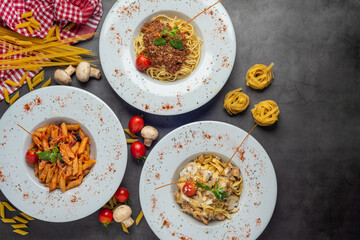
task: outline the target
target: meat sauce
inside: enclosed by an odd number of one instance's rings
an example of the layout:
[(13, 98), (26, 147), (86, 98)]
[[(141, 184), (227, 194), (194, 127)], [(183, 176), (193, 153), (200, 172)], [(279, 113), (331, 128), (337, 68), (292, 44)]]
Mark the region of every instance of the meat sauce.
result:
[(187, 46), (184, 41), (186, 36), (185, 34), (179, 31), (177, 32), (178, 36), (172, 37), (172, 39), (181, 39), (184, 46), (184, 50), (176, 49), (168, 43), (163, 46), (157, 46), (154, 44), (154, 40), (158, 39), (161, 34), (166, 27), (169, 32), (173, 29), (168, 23), (164, 24), (159, 19), (155, 19), (155, 20), (145, 23), (143, 27), (150, 29), (151, 31), (145, 29), (141, 29), (144, 34), (144, 38), (143, 38), (145, 49), (141, 54), (145, 54), (146, 57), (149, 58), (152, 67), (156, 68), (160, 68), (164, 65), (166, 71), (172, 74), (174, 74), (181, 69), (182, 64), (190, 52)]

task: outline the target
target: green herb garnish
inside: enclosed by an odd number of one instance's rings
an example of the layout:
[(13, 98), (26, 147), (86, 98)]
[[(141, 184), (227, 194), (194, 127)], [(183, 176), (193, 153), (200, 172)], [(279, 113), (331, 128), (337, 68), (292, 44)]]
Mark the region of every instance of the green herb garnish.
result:
[(163, 38), (159, 38), (159, 39), (154, 40), (154, 44), (157, 46), (162, 46), (166, 44), (167, 42), (167, 40)]
[(183, 44), (181, 39), (172, 39), (169, 41), (172, 46), (177, 49), (183, 50), (184, 49)]
[(36, 153), (38, 157), (42, 160), (46, 161), (50, 160), (53, 164), (55, 164), (57, 159), (60, 159), (58, 160), (62, 161), (62, 157), (59, 151), (57, 144), (55, 142), (54, 146), (56, 146), (50, 150), (52, 151), (48, 151), (48, 150), (38, 153)]
[(221, 203), (222, 201), (222, 200), (229, 197), (226, 192), (223, 191), (223, 187), (219, 188), (218, 187), (218, 179), (215, 184), (215, 187), (213, 188), (210, 187), (202, 184), (198, 182), (196, 182), (196, 185), (200, 188), (211, 191), (214, 193), (215, 197), (219, 199)]
[(178, 36), (177, 31), (179, 31), (179, 27), (177, 26), (175, 26), (169, 33), (168, 28), (165, 28), (162, 33), (161, 36), (162, 37), (155, 40), (154, 39), (154, 44), (157, 46), (164, 46), (168, 41), (174, 48), (182, 50), (184, 49), (184, 47), (181, 39), (171, 39), (168, 37), (163, 37), (167, 34), (169, 34), (170, 37), (173, 37)]

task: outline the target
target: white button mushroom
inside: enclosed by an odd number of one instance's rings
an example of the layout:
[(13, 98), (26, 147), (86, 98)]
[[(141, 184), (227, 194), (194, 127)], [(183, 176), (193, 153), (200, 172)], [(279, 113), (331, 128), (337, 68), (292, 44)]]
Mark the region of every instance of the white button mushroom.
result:
[(144, 139), (144, 145), (148, 147), (150, 147), (152, 143), (152, 141), (157, 139), (158, 135), (158, 130), (151, 126), (145, 126), (141, 131), (141, 135)]
[(76, 76), (78, 80), (82, 82), (86, 82), (88, 81), (90, 77), (95, 77), (96, 79), (100, 79), (101, 75), (101, 74), (100, 70), (90, 67), (90, 64), (87, 62), (81, 62), (77, 67), (76, 72)]
[(121, 205), (115, 209), (113, 213), (113, 217), (116, 223), (117, 222), (123, 222), (126, 227), (130, 227), (134, 222), (134, 221), (131, 217), (132, 212), (131, 208), (127, 205)]
[(54, 74), (54, 78), (57, 83), (63, 85), (70, 85), (72, 82), (71, 75), (75, 72), (75, 68), (71, 65), (64, 70), (60, 69), (57, 69)]

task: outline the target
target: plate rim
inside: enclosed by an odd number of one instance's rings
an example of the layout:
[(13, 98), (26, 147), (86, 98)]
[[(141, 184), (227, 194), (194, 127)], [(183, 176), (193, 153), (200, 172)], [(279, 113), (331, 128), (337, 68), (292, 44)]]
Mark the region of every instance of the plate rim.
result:
[[(252, 139), (256, 141), (264, 151), (267, 156), (268, 156), (271, 169), (271, 174), (273, 178), (272, 181), (273, 192), (272, 199), (269, 200), (274, 202), (271, 209), (269, 212), (269, 216), (264, 222), (262, 219), (262, 223), (260, 231), (258, 231), (256, 235), (250, 237), (249, 239), (257, 239), (263, 232), (266, 228), (270, 222), (275, 210), (277, 201), (278, 190), (278, 186), (276, 174), (275, 169), (270, 157), (263, 146), (251, 135), (249, 135)], [(198, 121), (189, 123), (181, 126), (171, 131), (162, 138), (156, 145), (149, 155), (148, 159), (155, 155), (156, 146), (161, 146), (158, 144), (162, 141), (166, 141), (166, 137), (168, 138), (173, 135), (177, 132), (188, 127), (191, 129), (192, 125), (211, 124), (218, 124), (229, 127), (235, 129), (240, 132), (243, 132), (243, 134), (247, 134), (247, 132), (237, 126), (224, 122), (212, 120), (206, 120), (202, 121)], [(145, 181), (145, 177), (146, 165), (151, 164), (146, 161), (142, 170), (139, 182), (139, 193), (140, 203), (143, 210), (145, 205), (144, 194), (145, 194), (142, 190), (144, 187)], [(161, 239), (166, 236), (161, 235), (161, 232), (152, 225), (148, 219), (149, 216), (146, 215), (146, 211), (144, 211), (144, 216), (153, 232), (155, 233), (157, 237)], [(178, 239), (176, 236), (174, 239)]]
[[(57, 92), (61, 91), (65, 95), (72, 92), (80, 93), (84, 96), (92, 98), (97, 103), (106, 109), (106, 113), (114, 120), (116, 120), (119, 127), (123, 130), (122, 124), (112, 109), (101, 99), (92, 93), (83, 89), (71, 86), (54, 85), (46, 88), (41, 88), (30, 92), (24, 95), (5, 111), (0, 120), (0, 127), (13, 113), (14, 109), (21, 111), (22, 105), (26, 103), (31, 99), (39, 97), (43, 102), (42, 92), (46, 92), (47, 96), (46, 100), (49, 100), (46, 108), (50, 107), (55, 103), (50, 103), (48, 90)], [(46, 215), (30, 214), (36, 219), (48, 222), (59, 223), (72, 222), (86, 217), (92, 214), (101, 208), (103, 200), (101, 205), (97, 203), (98, 207), (92, 207), (91, 211), (86, 211), (82, 214), (78, 214), (74, 216), (59, 218), (57, 214), (48, 218), (42, 217)], [(127, 164), (127, 160), (128, 154), (125, 134), (121, 134), (119, 142), (122, 142), (119, 147), (122, 154), (121, 157), (124, 160), (119, 160), (119, 165), (122, 165), (122, 169), (116, 169), (117, 174), (115, 180), (112, 180), (114, 186), (120, 185), (125, 175)], [(19, 203), (25, 200), (18, 198), (18, 193), (12, 193), (11, 187), (5, 187), (0, 190), (8, 200), (12, 199), (11, 204), (15, 206), (18, 210), (27, 213), (28, 211)], [(100, 200), (104, 198), (104, 194), (110, 198), (113, 194), (113, 192), (108, 191), (108, 193), (103, 193), (98, 195)], [(47, 115), (43, 115), (40, 122), (34, 123), (34, 126), (51, 118), (47, 118)], [(3, 152), (9, 151), (10, 147), (6, 147)], [(5, 125), (0, 130), (8, 129)], [(25, 116), (30, 113), (19, 113)], [(90, 133), (94, 136), (94, 130)], [(64, 195), (69, 193), (59, 193)], [(40, 210), (37, 207), (35, 211)], [(81, 125), (85, 125), (79, 121)], [(116, 191), (115, 186), (113, 191)], [(57, 90), (61, 88), (63, 90)], [(4, 186), (7, 185), (5, 182)], [(58, 116), (55, 116), (56, 119)]]
[[(198, 104), (195, 104), (191, 107), (185, 106), (187, 107), (181, 106), (181, 110), (176, 110), (177, 108), (162, 110), (148, 110), (151, 108), (147, 108), (137, 103), (134, 103), (120, 94), (121, 90), (116, 89), (116, 85), (114, 81), (111, 80), (113, 77), (111, 73), (106, 71), (103, 69), (105, 75), (108, 82), (112, 88), (121, 99), (128, 104), (133, 107), (139, 110), (150, 114), (162, 116), (172, 116), (181, 115), (195, 110), (205, 105), (218, 95), (221, 90), (227, 82), (233, 70), (236, 61), (237, 47), (236, 36), (234, 26), (231, 19), (230, 15), (222, 4), (223, 3), (218, 3), (214, 8), (225, 14), (228, 22), (226, 28), (231, 30), (227, 32), (231, 32), (229, 36), (234, 40), (229, 43), (233, 51), (231, 51), (229, 58), (232, 63), (230, 67), (227, 68), (223, 75), (223, 79), (220, 84), (216, 85), (218, 89), (215, 93), (211, 90), (207, 90), (210, 94), (203, 97), (203, 101), (200, 100)], [(121, 0), (117, 0), (111, 8), (106, 17), (102, 26), (99, 43), (99, 55), (101, 64), (104, 65), (105, 51), (103, 46), (108, 42), (105, 36), (108, 31), (104, 28), (111, 28), (112, 23), (110, 15), (115, 13), (118, 7), (127, 4), (126, 6), (132, 4), (129, 2), (121, 3)], [(174, 11), (173, 9), (165, 10), (161, 8), (160, 12), (169, 11)], [(199, 0), (205, 4), (210, 5), (204, 0)], [(167, 100), (166, 96), (161, 100)], [(184, 91), (182, 96), (187, 95)], [(206, 74), (205, 77), (209, 77), (209, 74)], [(131, 43), (130, 45), (126, 48), (131, 48)], [(198, 70), (199, 66), (194, 70), (194, 71)], [(186, 78), (194, 77), (190, 75)], [(202, 56), (204, 52), (202, 48)], [(144, 79), (140, 74), (140, 78)]]

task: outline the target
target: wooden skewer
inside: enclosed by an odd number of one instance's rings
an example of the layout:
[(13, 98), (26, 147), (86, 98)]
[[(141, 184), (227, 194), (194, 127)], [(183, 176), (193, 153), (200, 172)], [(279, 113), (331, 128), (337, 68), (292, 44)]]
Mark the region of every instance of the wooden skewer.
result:
[(156, 33), (150, 29), (145, 27), (140, 27), (139, 30), (142, 29), (144, 29), (149, 31), (155, 34), (156, 35), (160, 38), (162, 38), (161, 35)]
[(219, 175), (220, 176), (221, 176), (223, 172), (231, 161), (235, 155), (239, 150), (240, 148), (247, 138), (251, 133), (257, 126), (258, 124), (256, 123), (255, 125), (248, 133), (239, 146), (234, 153), (225, 166), (222, 171)]
[(32, 134), (19, 124), (16, 124), (25, 131), (31, 136), (32, 136)]
[(198, 14), (186, 23), (187, 24), (194, 20), (195, 19), (206, 11), (213, 7), (214, 6), (222, 1), (223, 0), (219, 0), (219, 1), (207, 8)]

